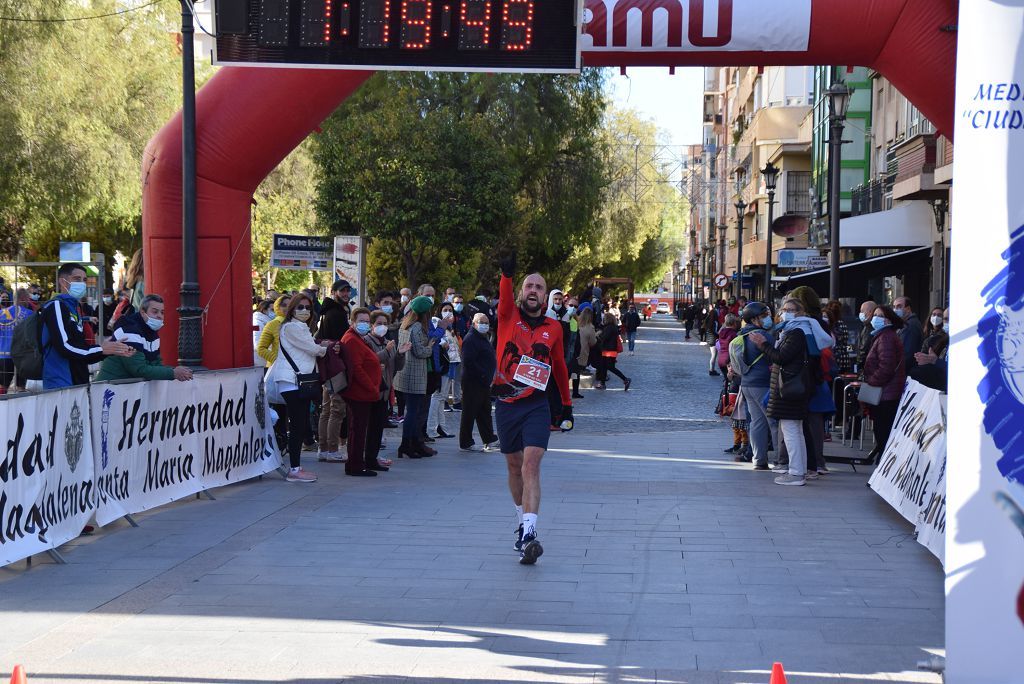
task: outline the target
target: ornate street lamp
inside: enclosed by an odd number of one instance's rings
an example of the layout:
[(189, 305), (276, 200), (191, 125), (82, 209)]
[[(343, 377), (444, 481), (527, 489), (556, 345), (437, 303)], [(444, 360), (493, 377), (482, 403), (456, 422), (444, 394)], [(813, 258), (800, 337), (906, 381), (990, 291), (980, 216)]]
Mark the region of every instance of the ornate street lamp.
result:
[(744, 216), (747, 205), (743, 199), (744, 180), (746, 175), (745, 168), (741, 166), (735, 170), (736, 186), (736, 193), (738, 196), (738, 200), (735, 205), (737, 212), (737, 229), (738, 233), (737, 244), (737, 277), (736, 294), (737, 298), (742, 295), (743, 273), (743, 248)]
[(946, 199), (931, 200), (931, 204), (935, 218), (936, 228), (939, 234), (941, 243), (940, 262), (940, 290), (939, 305), (945, 309), (947, 304), (946, 299), (947, 288), (946, 281), (946, 250), (945, 227), (948, 210), (948, 204)]
[(772, 226), (774, 219), (774, 198), (777, 185), (779, 170), (769, 161), (761, 171), (764, 178), (768, 197), (768, 222), (766, 236), (765, 289), (765, 302), (768, 306), (772, 306), (771, 295), (772, 248), (773, 237)]
[(738, 275), (737, 279), (736, 294), (737, 298), (742, 295), (743, 271), (743, 246), (744, 218), (747, 205), (741, 197), (738, 202), (734, 203), (737, 213), (737, 229), (738, 233), (737, 244), (737, 271)]
[(830, 244), (830, 266), (829, 293), (830, 299), (838, 299), (840, 295), (840, 206), (841, 162), (842, 133), (853, 90), (841, 82), (836, 82), (828, 89), (830, 133), (829, 141), (830, 151), (831, 179), (829, 192)]

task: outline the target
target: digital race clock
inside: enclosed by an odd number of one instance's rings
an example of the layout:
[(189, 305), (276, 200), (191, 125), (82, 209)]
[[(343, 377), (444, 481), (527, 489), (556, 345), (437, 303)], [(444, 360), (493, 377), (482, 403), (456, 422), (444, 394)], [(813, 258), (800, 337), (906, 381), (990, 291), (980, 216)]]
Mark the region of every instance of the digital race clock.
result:
[(467, 71), (577, 72), (579, 70), (580, 0), (216, 0), (216, 49), (213, 63), (223, 65), (300, 66), (319, 68), (341, 68)]

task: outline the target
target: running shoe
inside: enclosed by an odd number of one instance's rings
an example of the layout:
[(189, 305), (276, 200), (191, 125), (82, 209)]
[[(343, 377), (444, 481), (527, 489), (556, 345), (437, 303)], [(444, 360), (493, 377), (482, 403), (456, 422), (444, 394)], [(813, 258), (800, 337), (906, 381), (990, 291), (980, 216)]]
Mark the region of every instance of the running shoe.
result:
[(775, 478), (774, 482), (779, 485), (800, 486), (805, 486), (805, 478), (803, 477), (786, 474)]
[(466, 447), (460, 447), (459, 451), (466, 452), (484, 452), (484, 447), (475, 443), (471, 445)]
[(520, 524), (514, 533), (516, 540), (514, 543), (514, 549), (517, 553), (522, 551), (523, 537), (523, 526), (524, 525)]
[(492, 442), (494, 443), (489, 443), (484, 445), (483, 451), (489, 453), (496, 452), (500, 451), (500, 445), (496, 442)]
[(292, 482), (312, 483), (317, 481), (317, 475), (301, 468), (297, 470), (289, 470), (285, 481)]
[(786, 464), (777, 464), (772, 467), (772, 471), (782, 473), (788, 473), (789, 469), (788, 463)]
[(336, 463), (343, 462), (347, 460), (346, 456), (341, 454), (337, 451), (322, 451), (318, 453), (318, 461), (323, 462), (332, 462)]
[(540, 543), (537, 539), (535, 533), (523, 535), (520, 562), (520, 564), (527, 565), (532, 565), (543, 555), (543, 549)]

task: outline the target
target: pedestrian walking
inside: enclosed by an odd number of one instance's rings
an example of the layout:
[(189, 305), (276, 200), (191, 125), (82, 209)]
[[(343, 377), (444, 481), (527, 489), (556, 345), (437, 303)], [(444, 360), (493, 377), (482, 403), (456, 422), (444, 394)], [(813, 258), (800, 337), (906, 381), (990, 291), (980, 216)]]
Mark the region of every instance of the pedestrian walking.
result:
[(631, 356), (635, 354), (635, 347), (638, 330), (641, 325), (641, 320), (634, 303), (630, 303), (627, 311), (623, 318), (623, 322), (626, 332), (629, 352)]

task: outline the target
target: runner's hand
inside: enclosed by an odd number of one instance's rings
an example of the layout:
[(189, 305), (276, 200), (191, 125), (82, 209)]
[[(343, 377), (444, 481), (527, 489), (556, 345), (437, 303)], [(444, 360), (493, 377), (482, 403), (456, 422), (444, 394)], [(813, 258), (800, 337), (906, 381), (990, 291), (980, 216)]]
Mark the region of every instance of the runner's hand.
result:
[(571, 405), (563, 405), (561, 415), (560, 425), (564, 425), (567, 421), (569, 424), (569, 428), (562, 427), (562, 431), (571, 431), (574, 426), (574, 422), (573, 409)]
[(499, 263), (501, 271), (503, 275), (510, 278), (514, 277), (516, 266), (516, 254), (514, 251), (501, 259)]

